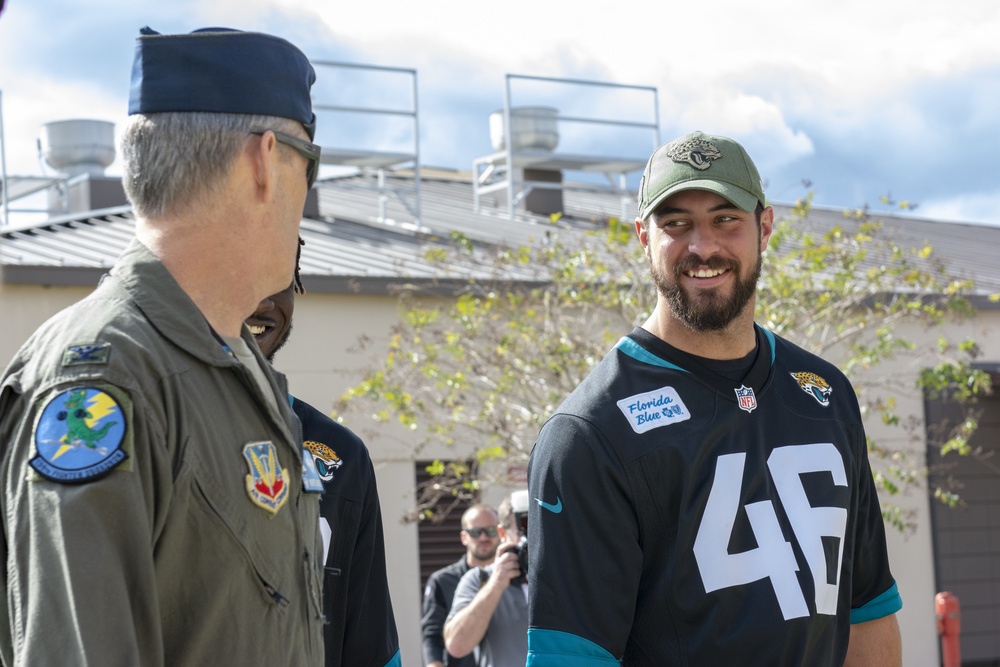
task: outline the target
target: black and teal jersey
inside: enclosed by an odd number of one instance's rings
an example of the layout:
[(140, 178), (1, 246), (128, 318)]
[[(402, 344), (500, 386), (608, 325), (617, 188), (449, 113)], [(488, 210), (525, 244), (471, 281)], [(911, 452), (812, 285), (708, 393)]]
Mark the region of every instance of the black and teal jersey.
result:
[(301, 423), (305, 450), (312, 458), (323, 487), (320, 509), (320, 528), (324, 549), (323, 607), (327, 622), (324, 627), (325, 667), (400, 667), (401, 659), (397, 632), (387, 579), (383, 525), (374, 467), (367, 447), (355, 433), (302, 400), (290, 397), (293, 409)]
[(856, 395), (847, 379), (831, 364), (758, 327), (756, 357), (745, 376), (736, 382), (639, 328), (623, 338), (543, 426), (529, 463), (530, 506), (528, 528), (530, 548), (529, 667), (716, 665), (842, 665), (846, 654), (851, 624), (894, 614), (902, 605), (888, 563), (880, 506), (868, 461), (866, 440)]

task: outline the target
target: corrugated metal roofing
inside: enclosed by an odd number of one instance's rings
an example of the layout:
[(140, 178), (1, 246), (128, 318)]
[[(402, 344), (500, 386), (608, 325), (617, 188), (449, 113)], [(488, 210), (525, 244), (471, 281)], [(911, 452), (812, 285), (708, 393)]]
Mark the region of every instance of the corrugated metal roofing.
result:
[[(412, 175), (388, 174), (385, 180), (385, 218), (379, 217), (379, 195), (373, 177), (360, 174), (322, 181), (318, 189), (320, 217), (302, 220), (302, 235), (306, 242), (301, 265), (311, 291), (381, 291), (402, 280), (449, 280), (460, 282), (487, 268), (472, 265), (432, 266), (423, 258), (428, 248), (447, 243), (454, 232), (485, 245), (518, 245), (604, 225), (610, 216), (630, 220), (636, 215), (634, 197), (624, 202), (614, 192), (570, 189), (563, 192), (564, 215), (554, 222), (547, 216), (519, 213), (509, 220), (501, 194), (483, 197), (479, 213), (474, 210), (472, 185), (467, 175), (441, 173), (429, 176), (425, 173), (421, 180), (421, 219), (418, 224), (412, 212), (391, 191), (412, 192)], [(94, 283), (113, 263), (134, 233), (134, 220), (128, 206), (14, 228), (0, 229), (0, 265), (5, 283), (76, 284)], [(1000, 293), (1000, 228), (898, 216), (878, 216), (904, 248), (931, 244), (953, 274), (976, 277), (979, 293)], [(818, 230), (855, 224), (839, 210), (815, 208), (806, 223)], [(774, 205), (779, 218), (791, 215), (789, 205)]]

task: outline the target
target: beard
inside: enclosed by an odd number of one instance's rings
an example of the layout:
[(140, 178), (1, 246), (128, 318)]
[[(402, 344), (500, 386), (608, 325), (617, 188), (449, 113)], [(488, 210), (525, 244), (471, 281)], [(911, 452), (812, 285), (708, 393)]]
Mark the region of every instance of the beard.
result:
[[(727, 327), (745, 308), (755, 294), (762, 267), (762, 254), (758, 251), (754, 269), (746, 279), (741, 279), (742, 267), (740, 262), (716, 257), (706, 261), (695, 255), (687, 257), (675, 266), (670, 277), (651, 261), (651, 274), (659, 292), (664, 298), (675, 316), (694, 331), (718, 331)], [(692, 270), (700, 266), (706, 266), (712, 269), (728, 269), (738, 277), (731, 295), (727, 298), (720, 293), (720, 288), (698, 291), (698, 298), (694, 299), (681, 284), (681, 278), (685, 271)]]

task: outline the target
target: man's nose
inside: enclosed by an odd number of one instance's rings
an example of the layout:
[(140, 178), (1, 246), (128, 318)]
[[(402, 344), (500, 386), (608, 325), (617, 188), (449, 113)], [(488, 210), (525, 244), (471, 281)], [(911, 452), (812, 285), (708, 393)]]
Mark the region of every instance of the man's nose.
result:
[(258, 305), (255, 311), (255, 314), (259, 314), (267, 312), (274, 308), (274, 303), (269, 297), (262, 300)]
[(719, 246), (717, 232), (711, 224), (695, 224), (688, 239), (688, 251), (703, 258), (707, 258), (712, 256), (718, 252)]

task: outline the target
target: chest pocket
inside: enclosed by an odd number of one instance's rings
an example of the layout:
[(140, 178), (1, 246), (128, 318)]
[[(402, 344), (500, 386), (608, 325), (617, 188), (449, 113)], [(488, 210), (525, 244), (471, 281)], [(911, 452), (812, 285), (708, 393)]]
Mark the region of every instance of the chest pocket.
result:
[(248, 568), (254, 584), (269, 603), (284, 607), (290, 602), (284, 595), (294, 582), (282, 580), (281, 572), (294, 573), (294, 567), (278, 568), (267, 549), (276, 545), (290, 558), (289, 565), (299, 560), (293, 556), (295, 533), (286, 507), (285, 516), (268, 517), (265, 511), (252, 503), (244, 487), (231, 479), (238, 471), (241, 484), (246, 471), (232, 470), (225, 482), (204, 467), (196, 466), (193, 472), (193, 501), (190, 512), (199, 516), (192, 518), (200, 533), (212, 540), (202, 547), (202, 557), (220, 559), (220, 571), (229, 571), (242, 565)]

